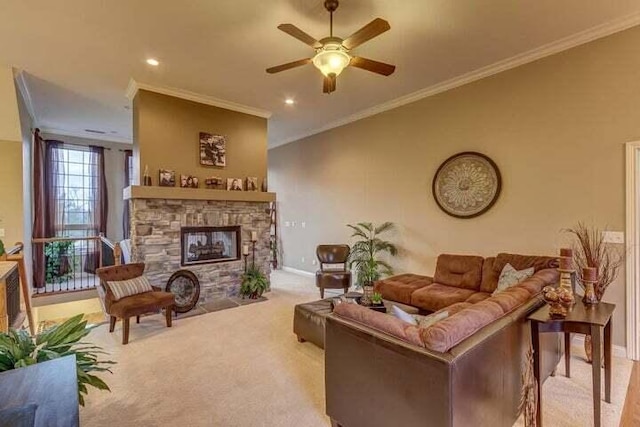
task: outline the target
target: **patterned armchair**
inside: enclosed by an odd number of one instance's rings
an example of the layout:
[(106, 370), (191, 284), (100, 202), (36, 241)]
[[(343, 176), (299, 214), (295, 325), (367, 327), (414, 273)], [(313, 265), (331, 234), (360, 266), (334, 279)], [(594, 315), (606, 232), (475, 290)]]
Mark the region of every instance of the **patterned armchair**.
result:
[(127, 345), (129, 337), (129, 323), (130, 317), (136, 316), (136, 322), (140, 323), (140, 315), (147, 313), (154, 313), (165, 309), (167, 327), (172, 327), (172, 310), (175, 303), (174, 294), (163, 291), (159, 288), (154, 286), (152, 291), (125, 297), (116, 301), (112, 292), (105, 282), (127, 280), (142, 276), (145, 268), (145, 263), (134, 263), (100, 268), (95, 271), (101, 281), (97, 290), (105, 312), (110, 316), (110, 332), (113, 332), (118, 318), (123, 319), (123, 334), (122, 343)]

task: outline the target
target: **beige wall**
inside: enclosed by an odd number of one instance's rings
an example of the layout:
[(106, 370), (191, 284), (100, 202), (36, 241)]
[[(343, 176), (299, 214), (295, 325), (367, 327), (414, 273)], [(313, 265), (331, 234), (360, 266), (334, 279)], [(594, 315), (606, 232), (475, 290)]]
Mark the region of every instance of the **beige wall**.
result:
[(8, 67), (0, 65), (0, 140), (7, 141), (20, 141), (21, 137), (19, 117), (13, 71), (12, 67)]
[[(261, 183), (267, 172), (267, 119), (206, 105), (140, 89), (134, 100), (133, 111), (134, 156), (139, 155), (138, 163), (141, 176), (146, 164), (155, 186), (158, 182), (158, 169), (176, 170), (176, 186), (181, 174), (197, 176), (201, 181), (200, 186), (204, 187), (204, 179), (209, 176), (219, 176), (225, 178), (245, 178), (249, 176), (258, 177)], [(227, 140), (227, 165), (224, 169), (202, 166), (199, 162), (199, 132), (225, 135)]]
[(0, 141), (0, 228), (5, 229), (5, 236), (0, 238), (4, 242), (6, 247), (10, 247), (19, 241), (23, 241), (23, 197), (22, 174), (22, 146), (20, 142), (10, 141)]
[[(269, 168), (270, 187), (278, 193), (284, 265), (310, 271), (316, 268), (310, 264), (316, 244), (347, 241), (349, 234), (345, 224), (360, 221), (394, 221), (399, 227), (393, 238), (401, 247), (401, 255), (394, 263), (398, 272), (433, 273), (436, 256), (445, 252), (490, 255), (503, 251), (538, 254), (553, 254), (566, 243), (567, 236), (560, 231), (581, 221), (616, 230), (624, 230), (624, 143), (640, 139), (640, 31), (639, 27), (393, 110), (271, 150)], [(474, 219), (462, 220), (448, 216), (438, 208), (431, 194), (432, 177), (441, 162), (455, 153), (468, 150), (479, 151), (491, 157), (500, 168), (503, 179), (503, 191), (496, 205), (484, 215)], [(623, 273), (604, 298), (616, 304), (614, 343), (625, 346), (625, 293)], [(283, 227), (285, 221), (296, 221), (296, 227)]]
[(87, 146), (93, 145), (105, 147), (105, 171), (107, 187), (108, 201), (108, 205), (107, 238), (116, 241), (122, 240), (123, 236), (123, 203), (122, 191), (125, 185), (124, 156), (124, 150), (133, 148), (130, 144), (120, 143), (47, 133), (42, 133), (43, 139), (52, 139), (62, 141), (71, 144)]
[(0, 67), (0, 228), (5, 230), (5, 237), (0, 237), (8, 248), (16, 242), (23, 241), (23, 177), (22, 141), (15, 84), (13, 74), (13, 70), (9, 67)]

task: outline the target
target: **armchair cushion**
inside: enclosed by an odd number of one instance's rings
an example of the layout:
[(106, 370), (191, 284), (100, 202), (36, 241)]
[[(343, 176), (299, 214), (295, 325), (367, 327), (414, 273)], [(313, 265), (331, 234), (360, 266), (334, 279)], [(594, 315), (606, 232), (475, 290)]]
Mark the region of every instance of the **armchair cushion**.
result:
[(128, 318), (134, 316), (159, 310), (160, 308), (172, 306), (175, 300), (174, 294), (169, 292), (155, 291), (138, 294), (121, 299), (121, 300), (112, 302), (109, 314), (120, 318)]
[(118, 281), (108, 281), (107, 284), (113, 295), (113, 301), (118, 301), (126, 297), (147, 292), (154, 291), (148, 280), (144, 275), (138, 277), (126, 280)]

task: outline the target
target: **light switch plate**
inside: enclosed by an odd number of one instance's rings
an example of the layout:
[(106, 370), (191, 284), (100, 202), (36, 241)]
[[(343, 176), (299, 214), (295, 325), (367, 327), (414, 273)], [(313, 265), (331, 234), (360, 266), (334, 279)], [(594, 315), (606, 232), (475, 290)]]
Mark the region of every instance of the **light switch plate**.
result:
[(618, 244), (624, 244), (625, 239), (624, 232), (620, 231), (604, 231), (603, 234), (603, 239), (605, 243)]
[(5, 230), (4, 228), (0, 228), (0, 237), (5, 237)]
[(290, 227), (291, 225), (290, 221), (285, 221), (285, 227)]

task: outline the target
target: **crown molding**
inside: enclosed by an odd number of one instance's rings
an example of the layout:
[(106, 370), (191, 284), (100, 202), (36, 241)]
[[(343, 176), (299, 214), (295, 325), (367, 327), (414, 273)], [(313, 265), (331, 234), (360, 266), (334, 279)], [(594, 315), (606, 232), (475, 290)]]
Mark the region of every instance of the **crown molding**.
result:
[(238, 112), (268, 119), (272, 113), (268, 111), (220, 99), (177, 88), (163, 87), (139, 82), (131, 78), (126, 91), (127, 98), (132, 101), (139, 90), (144, 90), (179, 98), (203, 104), (217, 107)]
[(14, 68), (14, 78), (19, 91), (21, 95), (32, 123), (33, 127), (37, 127), (38, 121), (33, 104), (32, 98), (27, 83), (25, 76), (25, 72)]
[(409, 94), (361, 111), (312, 130), (272, 144), (271, 148), (283, 145), (335, 128), (400, 107), (405, 105), (473, 82), (564, 51), (636, 26), (640, 24), (640, 13), (636, 13), (602, 24), (542, 46), (447, 80)]
[(126, 138), (111, 134), (96, 134), (83, 131), (79, 130), (70, 130), (51, 127), (43, 126), (39, 127), (41, 133), (56, 134), (54, 135), (68, 136), (94, 140), (99, 141), (105, 141), (126, 144), (132, 144), (132, 139)]

